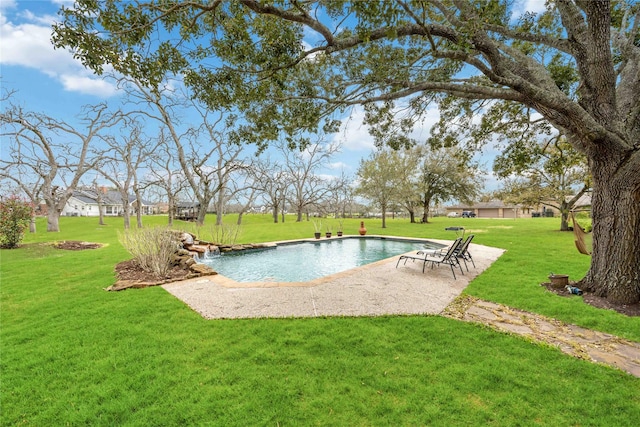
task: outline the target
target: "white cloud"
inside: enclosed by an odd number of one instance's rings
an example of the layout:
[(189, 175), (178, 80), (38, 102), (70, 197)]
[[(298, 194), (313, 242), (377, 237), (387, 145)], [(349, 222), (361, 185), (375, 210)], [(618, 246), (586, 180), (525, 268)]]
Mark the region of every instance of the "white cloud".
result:
[(545, 0), (524, 0), (524, 3), (523, 10), (531, 12), (539, 13), (545, 11)]
[(333, 175), (325, 174), (317, 174), (316, 176), (321, 179), (325, 181), (330, 181), (328, 182), (334, 181), (338, 178), (337, 177)]
[(331, 170), (346, 170), (351, 169), (351, 165), (348, 164), (344, 162), (339, 161), (337, 162), (333, 162), (328, 164), (326, 167)]
[(545, 0), (516, 0), (512, 12), (512, 19), (516, 19), (526, 12), (536, 13), (540, 13), (544, 12), (546, 8), (545, 4)]
[(109, 97), (115, 94), (116, 90), (113, 84), (110, 83), (103, 79), (84, 76), (63, 74), (58, 77), (66, 90), (104, 97)]
[(51, 0), (52, 3), (60, 6), (64, 6), (71, 7), (75, 2), (75, 0)]
[(344, 119), (340, 131), (334, 135), (333, 143), (339, 143), (343, 149), (350, 151), (372, 151), (375, 147), (373, 137), (368, 132), (367, 126), (363, 124), (364, 116), (364, 110), (360, 107), (354, 107), (350, 116)]
[(0, 11), (7, 9), (12, 9), (16, 7), (17, 5), (16, 1), (14, 0), (3, 0), (1, 1), (0, 2)]
[[(343, 148), (349, 151), (371, 151), (375, 149), (374, 138), (368, 133), (368, 127), (363, 124), (365, 113), (363, 107), (354, 107), (350, 116), (344, 119), (341, 129), (334, 137), (333, 142), (341, 144)], [(437, 105), (433, 104), (417, 122), (413, 131), (410, 136), (419, 141), (424, 141), (429, 136), (431, 127), (439, 120), (439, 111)]]
[(426, 112), (416, 124), (412, 133), (411, 137), (419, 141), (425, 141), (429, 137), (431, 128), (433, 127), (440, 118), (440, 114), (437, 104), (433, 104), (428, 107)]
[(102, 97), (112, 95), (116, 91), (115, 87), (96, 76), (83, 67), (81, 63), (74, 59), (71, 53), (62, 49), (54, 49), (51, 43), (51, 24), (55, 21), (55, 16), (49, 15), (35, 15), (26, 9), (19, 14), (26, 21), (21, 23), (15, 23), (8, 21), (4, 13), (0, 14), (0, 64), (4, 65), (19, 66), (35, 69), (60, 82), (66, 90), (95, 95)]

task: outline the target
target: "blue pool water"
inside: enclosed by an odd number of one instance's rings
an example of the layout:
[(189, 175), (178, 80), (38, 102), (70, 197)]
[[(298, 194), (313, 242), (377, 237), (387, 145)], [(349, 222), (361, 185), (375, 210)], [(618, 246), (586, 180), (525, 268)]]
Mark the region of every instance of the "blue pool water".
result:
[(210, 266), (219, 273), (238, 282), (270, 281), (287, 282), (307, 281), (353, 268), (412, 251), (424, 249), (438, 249), (444, 246), (437, 243), (426, 241), (413, 241), (376, 238), (358, 237), (287, 244), (281, 244), (274, 248), (226, 253), (207, 257), (200, 261)]

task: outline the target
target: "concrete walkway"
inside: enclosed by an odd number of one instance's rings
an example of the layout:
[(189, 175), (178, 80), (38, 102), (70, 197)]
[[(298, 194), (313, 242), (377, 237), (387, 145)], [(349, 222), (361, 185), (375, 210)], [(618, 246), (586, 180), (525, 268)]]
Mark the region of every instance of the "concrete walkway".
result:
[(204, 277), (162, 285), (165, 289), (207, 319), (242, 318), (277, 318), (334, 316), (425, 315), (442, 315), (464, 321), (483, 323), (502, 331), (521, 335), (556, 346), (566, 353), (576, 357), (610, 365), (640, 377), (640, 344), (609, 335), (562, 323), (558, 321), (467, 296), (459, 297), (470, 281), (487, 268), (503, 254), (504, 250), (473, 244), (470, 248), (477, 268), (470, 267), (470, 271), (454, 280), (448, 265), (422, 271), (422, 264), (418, 262), (396, 265), (398, 256), (344, 272), (307, 282), (292, 283), (272, 282), (239, 283), (220, 275)]

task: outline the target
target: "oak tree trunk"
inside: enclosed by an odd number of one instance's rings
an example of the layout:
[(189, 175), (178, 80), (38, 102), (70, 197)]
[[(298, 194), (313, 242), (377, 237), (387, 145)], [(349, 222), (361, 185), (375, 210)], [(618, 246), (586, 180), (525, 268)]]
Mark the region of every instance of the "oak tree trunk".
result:
[(385, 203), (381, 203), (382, 213), (382, 227), (383, 229), (386, 228), (386, 216), (387, 204)]
[(203, 204), (201, 203), (197, 213), (196, 222), (197, 225), (200, 226), (204, 225), (205, 219), (206, 216), (208, 203), (207, 204)]
[(423, 212), (422, 221), (424, 223), (428, 223), (429, 209), (430, 202), (430, 198), (429, 196), (428, 198), (426, 194), (425, 195), (422, 201)]
[(640, 169), (640, 165), (630, 172), (627, 164), (626, 173), (622, 174), (618, 173), (626, 160), (623, 156), (617, 160), (612, 155), (610, 160), (601, 155), (597, 163), (591, 162), (593, 177), (592, 215), (593, 219), (593, 249), (590, 269), (580, 286), (614, 303), (632, 304), (640, 302)]
[(59, 232), (59, 219), (61, 211), (58, 210), (55, 200), (51, 200), (47, 199), (45, 202), (47, 206), (47, 232)]
[(170, 191), (168, 191), (168, 226), (170, 227), (174, 226), (173, 225), (175, 210), (175, 198), (172, 196)]
[(560, 205), (560, 209), (561, 221), (560, 231), (569, 231), (568, 214), (570, 210), (570, 208), (567, 202), (566, 201), (562, 201)]
[(130, 206), (128, 202), (129, 201), (124, 201), (124, 200), (128, 200), (123, 198), (123, 216), (124, 229), (128, 230), (129, 228), (130, 230)]
[(47, 217), (47, 232), (59, 232), (59, 217), (60, 217), (59, 213), (54, 210), (49, 210)]

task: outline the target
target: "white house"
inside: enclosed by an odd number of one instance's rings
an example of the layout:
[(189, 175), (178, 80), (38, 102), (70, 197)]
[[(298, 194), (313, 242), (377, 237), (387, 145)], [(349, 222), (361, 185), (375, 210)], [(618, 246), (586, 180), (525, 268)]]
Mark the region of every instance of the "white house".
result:
[[(64, 216), (99, 216), (99, 205), (98, 201), (99, 195), (93, 190), (86, 190), (80, 189), (74, 191), (72, 195), (67, 202), (61, 214)], [(121, 216), (124, 210), (119, 192), (113, 191), (108, 191), (105, 189), (101, 194), (103, 213), (106, 216)], [(143, 201), (141, 209), (142, 215), (148, 215), (156, 212), (156, 206), (150, 203)], [(130, 214), (135, 214), (137, 206), (135, 196), (129, 196), (130, 208)]]

